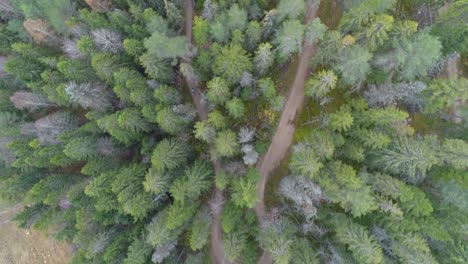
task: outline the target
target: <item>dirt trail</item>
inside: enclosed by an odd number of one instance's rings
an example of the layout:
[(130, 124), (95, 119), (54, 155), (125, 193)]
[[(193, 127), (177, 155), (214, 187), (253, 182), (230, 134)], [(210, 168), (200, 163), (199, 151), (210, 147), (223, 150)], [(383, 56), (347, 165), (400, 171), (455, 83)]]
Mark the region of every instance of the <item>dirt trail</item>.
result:
[[(306, 79), (309, 73), (309, 64), (317, 48), (317, 42), (310, 45), (305, 45), (300, 55), (300, 60), (294, 81), (292, 85), (280, 119), (278, 127), (272, 139), (272, 142), (267, 151), (263, 156), (257, 167), (260, 173), (261, 177), (257, 185), (257, 202), (255, 210), (258, 218), (261, 223), (265, 216), (264, 193), (266, 184), (269, 178), (270, 173), (277, 167), (285, 156), (292, 143), (295, 130), (294, 120), (304, 101), (304, 87)], [(310, 4), (304, 20), (305, 24), (317, 17), (318, 6), (314, 4)]]
[[(211, 263), (216, 264), (227, 264), (231, 263), (224, 257), (224, 252), (221, 243), (222, 230), (221, 225), (221, 214), (224, 203), (224, 196), (221, 190), (213, 186), (213, 194), (209, 202), (212, 215), (212, 222), (210, 230), (210, 245)], [(199, 84), (192, 81), (193, 80), (186, 79), (192, 98), (197, 110), (200, 120), (208, 120), (208, 110), (207, 106), (201, 103), (201, 97)], [(194, 4), (193, 0), (185, 0), (185, 35), (192, 44), (192, 34), (194, 11)], [(221, 164), (219, 161), (213, 161), (215, 173), (222, 171)], [(191, 64), (191, 58), (187, 58), (183, 61), (188, 64)], [(192, 88), (194, 88), (195, 92), (192, 92)]]
[[(266, 215), (264, 200), (264, 194), (266, 185), (273, 170), (278, 166), (285, 156), (289, 149), (293, 141), (295, 129), (294, 121), (298, 112), (301, 108), (304, 100), (304, 87), (306, 79), (309, 73), (309, 64), (317, 48), (318, 43), (314, 43), (309, 45), (305, 45), (300, 55), (300, 60), (294, 81), (289, 91), (289, 94), (280, 119), (278, 127), (272, 139), (272, 142), (267, 151), (263, 156), (257, 167), (261, 177), (257, 184), (257, 203), (255, 209), (256, 215), (261, 225), (264, 222)], [(304, 21), (304, 25), (317, 17), (318, 5), (312, 0), (309, 4)], [(260, 264), (271, 264), (273, 261), (270, 253), (265, 250), (258, 262)]]
[[(460, 56), (458, 55), (454, 57), (449, 59), (446, 66), (445, 70), (440, 73), (438, 77), (441, 78), (449, 79), (453, 80), (458, 78), (462, 75), (461, 64)], [(459, 108), (466, 104), (461, 99), (457, 99), (450, 108), (449, 112), (451, 121), (455, 123), (461, 123), (463, 120), (459, 111)]]

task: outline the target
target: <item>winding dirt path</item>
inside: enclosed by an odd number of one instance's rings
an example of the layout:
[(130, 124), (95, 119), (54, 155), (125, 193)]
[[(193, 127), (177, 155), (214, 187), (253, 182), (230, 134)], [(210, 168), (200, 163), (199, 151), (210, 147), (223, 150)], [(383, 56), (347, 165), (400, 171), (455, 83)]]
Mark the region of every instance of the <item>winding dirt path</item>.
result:
[[(257, 167), (261, 177), (257, 184), (257, 203), (255, 209), (256, 214), (260, 224), (264, 222), (266, 215), (266, 211), (264, 201), (264, 194), (266, 185), (273, 170), (278, 166), (285, 156), (292, 144), (295, 130), (294, 122), (297, 114), (301, 108), (304, 100), (304, 87), (306, 79), (309, 74), (309, 64), (317, 48), (318, 43), (314, 43), (304, 46), (300, 55), (300, 59), (295, 78), (289, 92), (289, 94), (280, 119), (278, 127), (272, 139), (272, 142), (267, 151), (263, 156)], [(314, 3), (317, 1), (310, 1), (304, 20), (304, 25), (317, 17), (318, 5)], [(271, 264), (273, 261), (270, 253), (265, 250), (258, 262), (260, 264)]]
[[(222, 232), (221, 223), (221, 214), (225, 199), (222, 191), (215, 186), (214, 185), (209, 204), (212, 216), (212, 221), (210, 229), (210, 251), (211, 263), (216, 264), (231, 264), (224, 256), (224, 252), (221, 243)], [(208, 110), (207, 106), (201, 103), (201, 97), (199, 84), (194, 82), (190, 79), (186, 79), (192, 98), (197, 110), (200, 120), (203, 121), (208, 119)], [(185, 0), (184, 8), (185, 14), (185, 34), (188, 40), (192, 43), (192, 34), (194, 11), (194, 4), (193, 0)], [(213, 161), (213, 166), (216, 173), (221, 172), (222, 170), (220, 161)], [(191, 58), (187, 58), (183, 61), (188, 64), (191, 64)], [(192, 88), (196, 88), (194, 92), (191, 91)]]
[[(267, 151), (263, 156), (257, 167), (260, 173), (261, 177), (257, 184), (257, 203), (255, 209), (256, 214), (261, 223), (265, 218), (264, 192), (266, 184), (272, 171), (277, 167), (285, 156), (292, 143), (295, 130), (294, 120), (297, 114), (301, 108), (304, 100), (304, 87), (306, 79), (309, 73), (309, 64), (317, 48), (317, 42), (310, 45), (305, 45), (300, 55), (300, 60), (294, 81), (292, 85), (280, 119), (278, 127), (272, 139), (272, 142)], [(317, 13), (318, 5), (310, 4), (304, 22), (305, 24), (317, 17)]]

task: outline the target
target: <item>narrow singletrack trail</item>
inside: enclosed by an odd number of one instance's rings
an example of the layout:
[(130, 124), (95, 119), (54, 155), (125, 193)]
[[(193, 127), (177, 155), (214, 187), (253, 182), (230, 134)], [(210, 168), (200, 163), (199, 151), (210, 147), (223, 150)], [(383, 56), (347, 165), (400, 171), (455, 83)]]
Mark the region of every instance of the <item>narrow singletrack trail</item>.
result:
[[(210, 229), (210, 251), (211, 263), (216, 264), (227, 264), (231, 263), (224, 257), (224, 252), (221, 243), (222, 230), (221, 225), (221, 214), (225, 199), (222, 191), (214, 186), (213, 189), (209, 204), (212, 216), (212, 221)], [(201, 102), (201, 97), (199, 83), (194, 83), (191, 79), (186, 79), (187, 84), (198, 113), (199, 119), (203, 121), (208, 119), (208, 107)], [(192, 43), (192, 34), (194, 11), (194, 4), (193, 0), (185, 0), (184, 8), (185, 14), (185, 33), (189, 42)], [(218, 161), (213, 161), (213, 166), (216, 173), (222, 171), (221, 163)], [(184, 63), (191, 64), (191, 58), (184, 58)], [(191, 88), (195, 88), (195, 90), (192, 94)]]
[[(279, 121), (278, 127), (272, 139), (272, 142), (267, 151), (262, 157), (260, 163), (256, 166), (260, 174), (260, 178), (257, 184), (257, 201), (255, 211), (260, 224), (264, 223), (266, 216), (266, 211), (264, 201), (264, 192), (271, 173), (281, 162), (284, 158), (292, 144), (295, 130), (294, 122), (297, 114), (301, 108), (304, 100), (304, 87), (306, 79), (309, 74), (309, 64), (317, 49), (318, 43), (316, 42), (311, 44), (305, 44), (302, 51), (299, 56), (300, 58), (298, 68), (286, 102)], [(311, 0), (309, 4), (304, 20), (304, 25), (317, 17), (318, 7), (317, 1)], [(273, 261), (270, 253), (265, 250), (258, 262), (260, 264), (271, 264)]]

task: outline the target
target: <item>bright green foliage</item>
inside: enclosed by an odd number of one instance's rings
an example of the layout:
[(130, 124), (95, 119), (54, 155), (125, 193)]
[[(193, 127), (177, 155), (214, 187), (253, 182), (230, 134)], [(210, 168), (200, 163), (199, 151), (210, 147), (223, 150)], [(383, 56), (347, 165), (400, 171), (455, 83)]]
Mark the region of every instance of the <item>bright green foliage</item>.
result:
[(269, 251), (272, 255), (275, 264), (286, 264), (290, 263), (290, 259), (292, 258), (294, 239), (295, 226), (286, 218), (281, 218), (277, 220), (269, 222), (264, 224), (260, 232), (259, 241), (262, 248)]
[(101, 53), (94, 55), (92, 58), (91, 64), (97, 75), (100, 78), (109, 84), (113, 84), (113, 80), (114, 72), (115, 72), (120, 68), (121, 62), (117, 56), (109, 53)]
[(461, 171), (468, 169), (468, 143), (462, 140), (456, 139), (446, 139), (443, 143), (438, 153), (439, 155), (439, 159), (452, 166), (452, 167)]
[(296, 19), (303, 15), (307, 8), (304, 0), (280, 0), (277, 7), (278, 17), (280, 21), (283, 19), (287, 17), (290, 19)]
[(391, 140), (389, 136), (381, 132), (379, 132), (375, 130), (361, 130), (363, 131), (358, 131), (359, 135), (359, 137), (362, 141), (364, 146), (371, 149), (380, 149), (384, 148), (389, 144), (390, 144)]
[(278, 57), (282, 60), (284, 60), (294, 53), (302, 51), (303, 38), (305, 30), (305, 26), (298, 20), (288, 20), (284, 22), (279, 30), (276, 34), (275, 44), (277, 45)]
[(350, 129), (354, 122), (353, 116), (349, 113), (342, 110), (339, 111), (335, 113), (329, 115), (329, 122), (328, 124), (329, 128), (335, 131), (342, 132), (346, 131)]
[(392, 29), (392, 24), (395, 19), (391, 16), (383, 14), (375, 17), (372, 22), (368, 29), (366, 30), (365, 35), (367, 44), (370, 50), (376, 50), (379, 46), (383, 45), (388, 38), (388, 34)]
[(152, 155), (151, 160), (154, 168), (160, 171), (168, 170), (172, 170), (177, 168), (183, 165), (187, 162), (189, 154), (189, 149), (186, 144), (184, 144), (175, 139), (171, 138), (166, 138), (159, 142)]
[(148, 56), (153, 56), (160, 59), (173, 58), (181, 57), (185, 55), (188, 51), (188, 44), (186, 38), (181, 36), (175, 37), (168, 37), (164, 35), (157, 32), (154, 32), (150, 37), (144, 40), (144, 45), (148, 52)]
[(80, 138), (75, 138), (68, 143), (65, 147), (64, 150), (64, 154), (71, 158), (79, 160), (86, 160), (90, 159), (95, 158), (99, 155), (96, 144), (96, 139), (92, 137), (82, 137)]
[(272, 46), (270, 43), (266, 42), (267, 43), (262, 43), (260, 44), (255, 52), (254, 62), (255, 70), (261, 75), (263, 75), (267, 73), (273, 64), (274, 60), (274, 56), (272, 52)]
[(70, 59), (60, 61), (57, 65), (57, 69), (68, 79), (78, 82), (84, 82), (96, 78), (96, 76), (92, 68), (90, 68), (87, 62), (82, 60)]
[(208, 93), (207, 91), (208, 100), (213, 103), (218, 104), (224, 103), (230, 99), (230, 92), (229, 87), (224, 79), (217, 77), (214, 78), (207, 83)]
[(336, 87), (337, 77), (333, 71), (329, 70), (328, 71), (324, 70), (320, 72), (315, 75), (317, 76), (312, 77), (308, 80), (306, 84), (305, 91), (307, 95), (319, 98), (326, 96), (328, 93)]
[(141, 238), (137, 238), (132, 242), (128, 248), (127, 256), (122, 263), (127, 264), (137, 264), (146, 263), (148, 262), (153, 249), (150, 245), (145, 242), (145, 239)]
[(192, 166), (185, 171), (184, 176), (175, 180), (170, 189), (170, 192), (176, 201), (182, 204), (186, 201), (193, 201), (197, 199), (201, 194), (209, 189), (211, 185), (211, 179), (214, 173), (212, 167), (206, 162), (197, 160)]
[(238, 153), (239, 149), (239, 145), (236, 134), (231, 130), (224, 130), (220, 132), (219, 132), (217, 136), (214, 141), (216, 154), (222, 157), (231, 157)]
[(237, 29), (242, 30), (246, 29), (247, 23), (247, 13), (244, 9), (240, 8), (238, 4), (233, 4), (229, 10), (227, 11), (226, 24), (227, 28), (232, 31)]
[(134, 108), (129, 108), (118, 112), (119, 113), (118, 122), (120, 126), (124, 129), (132, 131), (133, 133), (146, 132), (150, 131), (151, 127), (147, 120), (144, 118), (139, 110)]
[(237, 206), (233, 201), (228, 201), (225, 205), (222, 212), (221, 218), (221, 222), (222, 228), (224, 233), (230, 233), (236, 230), (242, 222), (242, 208)]
[(345, 49), (340, 55), (337, 62), (334, 66), (335, 70), (340, 73), (344, 82), (349, 85), (358, 85), (365, 80), (366, 76), (370, 70), (369, 60), (371, 59), (372, 55), (367, 49), (358, 45), (352, 45), (354, 46)]
[(147, 226), (147, 233), (146, 242), (155, 247), (159, 247), (164, 245), (174, 240), (180, 235), (181, 229), (170, 229), (166, 227), (166, 222), (169, 218), (169, 212), (168, 208), (159, 212), (155, 215), (151, 221)]
[(223, 235), (222, 246), (227, 259), (233, 262), (242, 258), (242, 254), (245, 249), (247, 242), (246, 237), (244, 234), (240, 233), (230, 233), (224, 236)]
[(177, 134), (182, 132), (186, 130), (187, 125), (191, 122), (187, 118), (180, 115), (179, 115), (173, 111), (172, 107), (165, 107), (163, 108), (157, 112), (156, 121), (158, 124), (162, 129), (170, 134)]
[(231, 116), (236, 119), (240, 119), (244, 114), (245, 110), (245, 106), (243, 102), (240, 98), (236, 97), (234, 97), (234, 98), (227, 102), (226, 103), (226, 108)]
[(216, 135), (216, 131), (213, 126), (212, 126), (206, 121), (199, 121), (201, 122), (197, 122), (194, 127), (194, 136), (198, 139), (203, 140), (207, 142), (212, 142), (214, 138)]
[(428, 140), (422, 140), (403, 138), (402, 139), (394, 141), (389, 147), (376, 153), (375, 157), (372, 162), (373, 166), (377, 166), (397, 175), (407, 176), (409, 181), (413, 182), (417, 182), (423, 179), (426, 175), (426, 173), (431, 167), (439, 162), (434, 148)]
[(431, 83), (423, 93), (426, 101), (424, 109), (425, 112), (432, 113), (439, 110), (444, 110), (450, 106), (454, 104), (455, 100), (459, 99), (463, 101), (468, 99), (468, 80), (464, 78), (454, 80), (438, 79)]
[(197, 16), (194, 18), (193, 31), (193, 37), (196, 45), (200, 46), (204, 45), (208, 41), (209, 35), (210, 26), (209, 22), (201, 17)]
[(256, 21), (251, 21), (248, 25), (247, 29), (246, 30), (246, 44), (247, 50), (252, 51), (256, 48), (261, 40), (262, 36), (262, 28), (260, 23)]
[(394, 53), (391, 55), (397, 67), (396, 69), (401, 79), (406, 80), (413, 80), (417, 77), (423, 77), (427, 75), (428, 68), (434, 64), (441, 55), (441, 44), (436, 38), (426, 33), (416, 33), (411, 38), (402, 40), (401, 42), (395, 42), (394, 46)]
[(292, 263), (297, 264), (317, 264), (319, 263), (317, 257), (316, 253), (315, 253), (311, 244), (312, 243), (309, 243), (307, 239), (302, 238), (295, 241), (293, 245)]
[(69, 175), (61, 175), (57, 174), (46, 178), (41, 180), (30, 189), (25, 195), (24, 200), (26, 204), (31, 205), (39, 203), (43, 203), (46, 205), (57, 206), (61, 197), (63, 196), (70, 187), (76, 180)]
[(226, 119), (225, 118), (223, 114), (217, 110), (214, 111), (208, 114), (208, 122), (216, 128), (219, 129), (225, 128), (227, 125)]
[(256, 183), (259, 177), (258, 171), (254, 168), (250, 168), (245, 176), (240, 179), (241, 180), (234, 181), (233, 186), (233, 190), (232, 199), (235, 205), (239, 207), (243, 207), (252, 208), (255, 206), (257, 197), (256, 188)]
[(383, 263), (383, 255), (382, 250), (374, 237), (368, 234), (367, 230), (362, 226), (351, 221), (350, 220), (339, 217), (336, 222), (336, 226), (337, 238), (343, 243), (347, 245), (348, 249), (352, 252), (355, 259), (360, 263), (366, 263), (370, 264), (379, 263)]
[(192, 223), (190, 231), (190, 246), (192, 250), (199, 250), (203, 248), (208, 242), (208, 238), (210, 233), (211, 218), (207, 211), (202, 209), (196, 215)]
[(333, 202), (339, 203), (342, 208), (346, 211), (350, 211), (355, 218), (366, 214), (376, 209), (377, 205), (369, 187), (363, 184), (360, 178), (356, 176), (356, 171), (350, 166), (338, 161), (331, 163), (328, 167), (328, 171), (324, 171), (323, 175), (317, 179), (319, 184), (325, 191), (329, 199)]
[(147, 213), (153, 206), (152, 201), (153, 197), (148, 193), (143, 191), (142, 181), (143, 181), (147, 168), (143, 165), (137, 165), (135, 164), (130, 166), (120, 169), (115, 177), (114, 181), (112, 183), (112, 191), (116, 194), (118, 201), (122, 206), (123, 212), (124, 212), (133, 216), (135, 220), (140, 220), (146, 217)]
[(103, 130), (107, 132), (116, 139), (125, 145), (129, 145), (133, 142), (139, 139), (142, 136), (138, 133), (135, 133), (131, 130), (127, 130), (123, 128), (119, 125), (118, 119), (119, 117), (118, 112), (110, 115), (105, 116), (97, 120), (97, 125)]
[(161, 194), (163, 194), (169, 190), (170, 184), (171, 184), (173, 175), (170, 173), (166, 171), (159, 170), (155, 168), (150, 168), (146, 174), (144, 183), (143, 184), (145, 191), (160, 195)]
[(140, 63), (145, 69), (146, 75), (147, 73), (149, 77), (159, 80), (166, 81), (170, 81), (173, 76), (173, 70), (172, 68), (169, 60), (165, 60), (154, 56), (148, 53), (144, 53), (140, 58)]
[(142, 41), (136, 39), (132, 39), (128, 38), (130, 39), (125, 39), (123, 42), (124, 48), (127, 54), (132, 55), (130, 56), (138, 57), (142, 55), (144, 51), (144, 46)]
[(294, 172), (307, 177), (314, 178), (318, 173), (323, 166), (316, 154), (312, 148), (305, 145), (296, 145), (293, 149), (290, 165), (291, 168)]
[(322, 40), (327, 30), (327, 28), (320, 20), (320, 18), (316, 18), (307, 24), (305, 30), (304, 36), (305, 40), (305, 43), (310, 45), (311, 44), (318, 42), (320, 40)]
[(162, 85), (157, 88), (154, 92), (154, 96), (157, 101), (163, 104), (168, 105), (172, 105), (180, 103), (182, 99), (180, 93), (174, 88), (170, 86), (164, 85)]
[(174, 230), (174, 229), (182, 227), (196, 212), (198, 208), (198, 203), (194, 202), (186, 203), (182, 203), (176, 202), (170, 205), (167, 212), (166, 227), (170, 230)]
[(227, 45), (222, 48), (219, 54), (217, 54), (213, 63), (213, 72), (221, 77), (226, 80), (229, 85), (231, 85), (239, 82), (241, 78), (244, 71), (252, 71), (252, 63), (245, 50), (241, 46), (237, 45)]
[(465, 15), (468, 10), (468, 1), (464, 0), (459, 0), (450, 5), (448, 11), (446, 13), (439, 17), (431, 31), (434, 35), (438, 36), (443, 45), (443, 49), (447, 52), (453, 52), (455, 51), (461, 54), (468, 54), (468, 41), (466, 37), (468, 30), (466, 26), (468, 20)]

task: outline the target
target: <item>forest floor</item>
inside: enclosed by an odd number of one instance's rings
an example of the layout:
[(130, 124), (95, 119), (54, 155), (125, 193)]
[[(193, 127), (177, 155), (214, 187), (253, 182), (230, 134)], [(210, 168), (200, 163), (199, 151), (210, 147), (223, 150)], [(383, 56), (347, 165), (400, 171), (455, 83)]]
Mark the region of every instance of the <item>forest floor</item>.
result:
[(70, 259), (73, 252), (71, 245), (64, 243), (58, 242), (53, 239), (47, 237), (44, 233), (21, 228), (17, 227), (16, 223), (11, 221), (11, 218), (22, 208), (19, 206), (0, 204), (0, 264), (65, 264), (70, 262)]
[[(227, 264), (230, 262), (225, 259), (224, 253), (221, 242), (222, 231), (221, 222), (221, 215), (224, 202), (225, 199), (222, 191), (216, 187), (213, 187), (213, 193), (210, 199), (209, 204), (212, 216), (212, 221), (210, 229), (210, 255), (212, 263)], [(201, 99), (201, 91), (198, 83), (193, 82), (193, 80), (187, 79), (186, 80), (190, 94), (191, 93), (193, 101), (196, 107), (200, 120), (208, 120), (208, 109), (206, 105), (202, 104)], [(185, 33), (188, 40), (192, 43), (192, 33), (194, 13), (194, 0), (185, 0)], [(213, 164), (216, 174), (222, 170), (220, 161), (213, 161)], [(191, 65), (191, 59), (187, 58), (184, 62)]]
[[(265, 220), (266, 214), (264, 199), (266, 185), (274, 169), (279, 166), (281, 162), (285, 157), (289, 150), (293, 142), (295, 130), (295, 119), (301, 108), (304, 101), (304, 87), (306, 79), (309, 74), (309, 64), (317, 48), (318, 44), (317, 42), (310, 45), (305, 45), (299, 57), (300, 58), (295, 77), (287, 96), (287, 100), (283, 109), (278, 126), (271, 143), (267, 151), (262, 157), (257, 167), (260, 174), (260, 178), (257, 184), (257, 203), (255, 209), (257, 217), (261, 223)], [(318, 10), (318, 6), (311, 0), (304, 19), (304, 25), (317, 17)], [(261, 264), (268, 264), (272, 263), (272, 258), (270, 252), (264, 251), (258, 263)]]
[[(286, 102), (282, 112), (278, 126), (271, 143), (267, 151), (261, 159), (257, 167), (261, 176), (257, 186), (257, 203), (255, 209), (258, 219), (265, 219), (264, 193), (266, 184), (269, 178), (270, 173), (277, 167), (284, 158), (290, 147), (293, 141), (295, 129), (295, 118), (302, 106), (304, 99), (304, 87), (306, 79), (309, 74), (309, 64), (317, 48), (317, 43), (305, 46), (301, 54), (299, 63), (293, 83), (288, 93)], [(312, 4), (308, 8), (304, 22), (305, 24), (317, 17), (317, 12), (318, 8)]]

